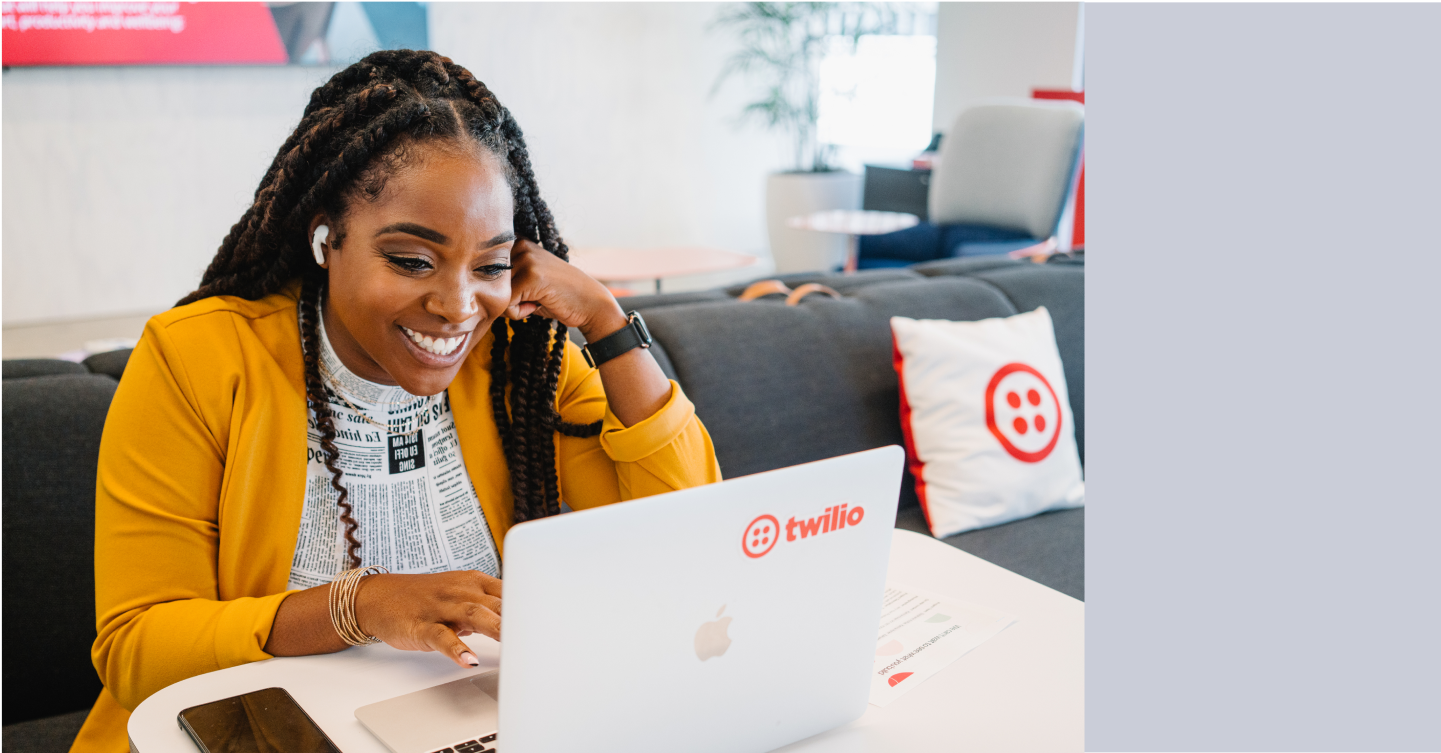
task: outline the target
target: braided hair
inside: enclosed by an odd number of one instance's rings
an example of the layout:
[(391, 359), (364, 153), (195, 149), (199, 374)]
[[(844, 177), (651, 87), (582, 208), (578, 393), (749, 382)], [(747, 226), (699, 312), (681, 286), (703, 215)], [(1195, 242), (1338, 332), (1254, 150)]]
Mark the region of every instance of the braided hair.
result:
[[(483, 83), (452, 60), (430, 51), (393, 50), (376, 52), (341, 71), (314, 91), (297, 127), (280, 148), (256, 191), (253, 203), (226, 236), (197, 289), (176, 303), (182, 305), (212, 296), (229, 295), (254, 300), (276, 293), (298, 277), (301, 281), (300, 324), (307, 402), (316, 419), (323, 455), (337, 498), (351, 568), (360, 566), (358, 528), (337, 461), (336, 430), (318, 365), (320, 304), (326, 289), (327, 272), (313, 262), (307, 236), (311, 218), (322, 213), (338, 221), (351, 201), (378, 199), (386, 178), (415, 159), (415, 148), (422, 143), (474, 143), (493, 152), (504, 166), (514, 200), (514, 233), (566, 261), (569, 252), (540, 193), (519, 125)], [(596, 436), (602, 423), (574, 424), (562, 421), (554, 406), (566, 337), (566, 325), (537, 315), (512, 323), (499, 316), (492, 326), (490, 399), (510, 476), (516, 523), (559, 513), (554, 433), (577, 437)], [(333, 222), (331, 245), (338, 247), (344, 239), (338, 222)]]

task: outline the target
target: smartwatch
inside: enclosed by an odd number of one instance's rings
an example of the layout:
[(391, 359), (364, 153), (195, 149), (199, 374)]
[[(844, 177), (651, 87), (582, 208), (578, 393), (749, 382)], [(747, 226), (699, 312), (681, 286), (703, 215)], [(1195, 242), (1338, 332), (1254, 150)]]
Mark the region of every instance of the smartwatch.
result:
[(635, 348), (649, 348), (654, 341), (640, 313), (634, 310), (627, 313), (628, 324), (621, 329), (597, 341), (589, 343), (582, 349), (582, 353), (590, 367), (596, 367)]

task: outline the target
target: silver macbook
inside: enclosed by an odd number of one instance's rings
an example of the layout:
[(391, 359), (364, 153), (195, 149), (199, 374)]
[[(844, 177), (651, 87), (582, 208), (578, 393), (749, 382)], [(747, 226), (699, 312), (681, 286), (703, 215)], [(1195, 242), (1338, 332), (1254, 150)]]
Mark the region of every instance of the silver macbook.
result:
[(903, 450), (893, 446), (518, 525), (505, 536), (505, 589), (500, 669), (359, 708), (354, 715), (394, 753), (478, 753), (500, 748), (506, 753), (593, 751), (767, 751), (844, 724), (864, 714), (903, 462)]

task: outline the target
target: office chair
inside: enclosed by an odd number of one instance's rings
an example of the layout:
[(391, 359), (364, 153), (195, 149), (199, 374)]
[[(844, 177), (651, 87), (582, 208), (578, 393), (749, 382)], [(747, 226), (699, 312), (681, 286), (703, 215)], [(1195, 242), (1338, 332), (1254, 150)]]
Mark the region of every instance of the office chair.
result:
[(941, 258), (1004, 253), (1034, 245), (1055, 236), (1074, 178), (1082, 143), (1084, 108), (1075, 101), (1007, 100), (973, 106), (962, 112), (941, 144), (939, 159), (931, 176), (928, 198), (928, 222), (896, 233), (860, 238), (859, 268), (895, 267)]

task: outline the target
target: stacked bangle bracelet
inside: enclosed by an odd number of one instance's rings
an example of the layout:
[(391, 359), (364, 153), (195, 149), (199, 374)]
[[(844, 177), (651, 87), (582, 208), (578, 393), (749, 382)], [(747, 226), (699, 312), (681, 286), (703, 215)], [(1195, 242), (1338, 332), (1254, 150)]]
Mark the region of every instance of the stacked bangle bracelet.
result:
[(329, 592), (329, 610), (334, 629), (347, 644), (354, 646), (378, 643), (380, 639), (365, 634), (359, 627), (355, 611), (355, 604), (360, 582), (366, 576), (390, 572), (387, 568), (378, 566), (351, 569), (341, 573), (332, 581)]

